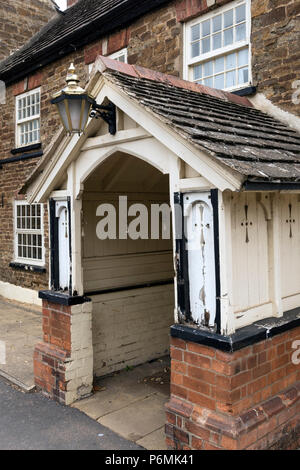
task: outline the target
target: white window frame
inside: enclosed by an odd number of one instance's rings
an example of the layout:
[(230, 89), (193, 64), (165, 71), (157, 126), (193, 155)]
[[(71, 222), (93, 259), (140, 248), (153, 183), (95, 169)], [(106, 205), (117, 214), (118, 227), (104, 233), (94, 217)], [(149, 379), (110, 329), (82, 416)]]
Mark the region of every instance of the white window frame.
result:
[[(39, 133), (40, 135), (41, 117), (41, 88), (39, 87), (24, 93), (16, 96), (15, 105), (15, 135), (16, 147), (24, 147), (35, 144), (40, 143), (41, 139), (40, 138), (34, 141), (27, 143), (21, 144), (21, 136), (20, 129), (22, 124), (29, 122), (34, 121), (38, 119), (39, 121)], [(19, 101), (32, 95), (37, 94), (35, 93), (39, 93), (40, 98), (39, 109), (39, 113), (35, 115), (21, 119), (19, 119), (18, 112), (19, 108), (18, 105)]]
[(108, 56), (110, 58), (116, 60), (120, 59), (120, 57), (124, 56), (125, 58), (124, 64), (128, 62), (128, 52), (127, 48), (124, 48)]
[[(193, 79), (193, 65), (199, 65), (206, 62), (211, 59), (215, 59), (248, 47), (248, 82), (243, 84), (228, 88), (224, 88), (225, 91), (235, 91), (252, 85), (252, 65), (251, 60), (252, 56), (251, 51), (251, 0), (237, 0), (227, 4), (224, 6), (214, 10), (211, 12), (200, 16), (184, 24), (183, 32), (184, 38), (183, 79), (197, 82), (198, 81)], [(220, 48), (191, 59), (190, 36), (192, 27), (200, 22), (202, 22), (224, 13), (227, 11), (237, 7), (246, 2), (246, 40), (237, 42), (231, 45)]]
[[(128, 49), (126, 48), (124, 48), (108, 56), (107, 57), (114, 60), (118, 60), (120, 57), (124, 56), (125, 58), (125, 62), (122, 62), (127, 64), (128, 62)], [(94, 65), (94, 61), (93, 63), (89, 64), (89, 76), (90, 76)]]
[[(31, 266), (35, 266), (44, 267), (45, 265), (45, 257), (44, 234), (44, 208), (43, 204), (35, 204), (40, 206), (41, 212), (41, 229), (25, 229), (21, 228), (21, 229), (17, 228), (17, 207), (19, 206), (30, 205), (24, 200), (18, 200), (14, 202), (14, 262)], [(42, 239), (42, 259), (25, 258), (18, 256), (18, 234), (24, 234), (41, 235)]]

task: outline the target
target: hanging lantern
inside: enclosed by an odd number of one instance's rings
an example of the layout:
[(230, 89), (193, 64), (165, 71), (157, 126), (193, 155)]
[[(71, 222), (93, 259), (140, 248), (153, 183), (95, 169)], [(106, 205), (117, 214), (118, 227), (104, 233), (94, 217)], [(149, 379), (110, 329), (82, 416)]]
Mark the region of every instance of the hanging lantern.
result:
[(79, 80), (77, 74), (76, 76), (74, 65), (71, 63), (66, 80), (68, 86), (52, 97), (51, 103), (56, 105), (62, 122), (67, 133), (72, 134), (82, 134), (85, 130), (90, 113), (93, 105), (95, 105), (95, 99), (79, 86)]

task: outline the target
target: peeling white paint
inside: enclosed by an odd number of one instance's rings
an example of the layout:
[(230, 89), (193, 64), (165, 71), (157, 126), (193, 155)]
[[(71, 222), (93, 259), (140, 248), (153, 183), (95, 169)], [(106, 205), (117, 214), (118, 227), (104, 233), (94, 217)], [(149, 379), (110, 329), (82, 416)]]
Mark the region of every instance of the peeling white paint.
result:
[[(261, 93), (257, 93), (254, 97), (250, 97), (249, 100), (253, 103), (254, 107), (280, 121), (300, 133), (300, 118), (293, 114), (283, 110), (276, 106)], [(295, 110), (296, 113), (296, 107)]]
[(184, 199), (184, 209), (187, 227), (186, 227), (189, 273), (190, 295), (190, 307), (193, 321), (199, 325), (209, 327), (214, 327), (216, 314), (216, 293), (215, 270), (214, 236), (213, 215), (213, 210), (210, 198), (210, 192), (200, 192), (196, 193), (185, 194)]

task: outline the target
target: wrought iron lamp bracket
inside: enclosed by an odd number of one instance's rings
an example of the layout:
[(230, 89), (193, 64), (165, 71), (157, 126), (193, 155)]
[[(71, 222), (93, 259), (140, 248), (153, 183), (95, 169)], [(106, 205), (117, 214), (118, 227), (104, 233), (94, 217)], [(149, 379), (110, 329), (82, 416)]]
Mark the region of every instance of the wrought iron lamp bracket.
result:
[(96, 102), (92, 105), (92, 109), (90, 113), (90, 117), (93, 118), (99, 119), (100, 118), (104, 120), (108, 125), (110, 134), (115, 135), (117, 130), (116, 121), (116, 106), (112, 103), (110, 103), (106, 106), (102, 105), (98, 105)]

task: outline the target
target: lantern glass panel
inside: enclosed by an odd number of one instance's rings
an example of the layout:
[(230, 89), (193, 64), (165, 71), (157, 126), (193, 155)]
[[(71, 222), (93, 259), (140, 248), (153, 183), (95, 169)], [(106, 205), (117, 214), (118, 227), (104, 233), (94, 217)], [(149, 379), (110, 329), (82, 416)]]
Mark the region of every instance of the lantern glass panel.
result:
[(67, 113), (67, 101), (66, 99), (58, 103), (57, 104), (58, 110), (62, 120), (64, 127), (68, 130), (66, 131), (71, 132), (71, 130), (69, 126), (69, 123)]
[(77, 98), (79, 99), (68, 99), (70, 118), (71, 116), (72, 127), (71, 132), (78, 132), (81, 130), (80, 127), (81, 114), (82, 106), (82, 100), (85, 98), (79, 97)]
[(82, 117), (82, 121), (81, 128), (82, 126), (82, 131), (84, 131), (88, 120), (91, 108), (91, 103), (87, 100), (86, 99), (85, 104), (83, 111)]

